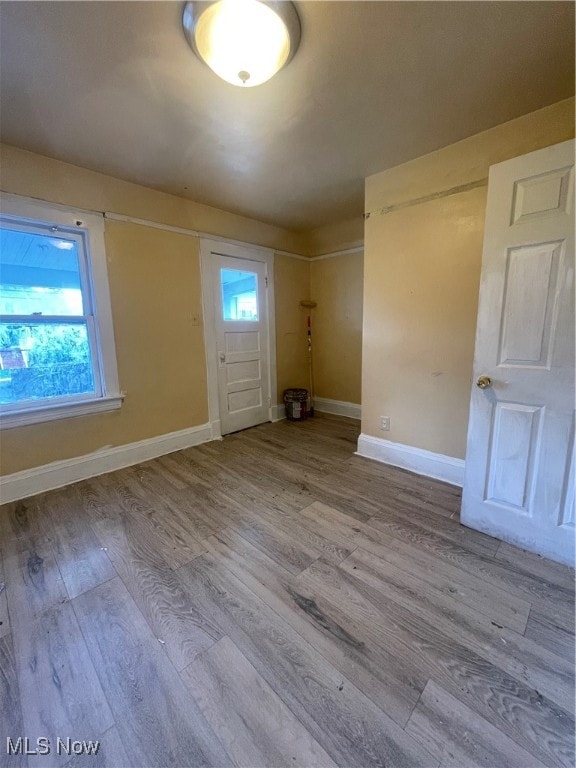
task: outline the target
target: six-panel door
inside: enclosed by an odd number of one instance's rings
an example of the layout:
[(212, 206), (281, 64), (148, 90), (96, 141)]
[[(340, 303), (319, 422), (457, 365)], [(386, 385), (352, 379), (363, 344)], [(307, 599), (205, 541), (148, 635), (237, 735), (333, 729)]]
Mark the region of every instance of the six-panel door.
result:
[[(465, 524), (566, 563), (574, 560), (574, 142), (568, 142), (493, 166), (490, 173), (471, 404), (461, 520)], [(491, 378), (491, 386), (481, 388), (475, 385), (480, 376)]]

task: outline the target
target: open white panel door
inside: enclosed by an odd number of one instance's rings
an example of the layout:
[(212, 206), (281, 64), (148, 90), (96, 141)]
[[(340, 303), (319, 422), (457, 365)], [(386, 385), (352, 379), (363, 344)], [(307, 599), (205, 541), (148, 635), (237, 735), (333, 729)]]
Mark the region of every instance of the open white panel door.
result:
[(574, 342), (574, 141), (569, 141), (493, 166), (490, 170), (479, 307), (461, 523), (569, 565), (574, 563)]

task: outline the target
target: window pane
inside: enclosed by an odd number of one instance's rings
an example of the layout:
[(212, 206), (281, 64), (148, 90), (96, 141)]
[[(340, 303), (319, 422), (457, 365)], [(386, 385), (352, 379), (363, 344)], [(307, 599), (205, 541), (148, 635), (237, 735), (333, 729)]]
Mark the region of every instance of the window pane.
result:
[(3, 225), (0, 229), (0, 314), (8, 315), (12, 314), (27, 315), (35, 314), (50, 315), (84, 315), (77, 242), (65, 236), (25, 232)]
[(257, 274), (244, 271), (229, 269), (221, 269), (221, 278), (223, 319), (229, 321), (258, 321), (257, 285)]
[(0, 403), (4, 404), (95, 392), (87, 329), (84, 324), (41, 324), (1, 323), (0, 331)]

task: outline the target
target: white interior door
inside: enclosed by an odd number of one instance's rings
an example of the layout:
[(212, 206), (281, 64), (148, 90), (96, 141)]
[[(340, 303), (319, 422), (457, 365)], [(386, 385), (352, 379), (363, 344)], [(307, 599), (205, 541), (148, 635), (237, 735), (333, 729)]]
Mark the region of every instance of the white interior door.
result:
[(467, 525), (562, 562), (573, 563), (574, 557), (574, 141), (569, 141), (491, 167), (490, 172), (471, 403), (461, 521)]
[(269, 420), (270, 399), (267, 303), (266, 298), (266, 263), (221, 255), (213, 255), (213, 275), (215, 320), (218, 393), (221, 433), (225, 434), (247, 428)]

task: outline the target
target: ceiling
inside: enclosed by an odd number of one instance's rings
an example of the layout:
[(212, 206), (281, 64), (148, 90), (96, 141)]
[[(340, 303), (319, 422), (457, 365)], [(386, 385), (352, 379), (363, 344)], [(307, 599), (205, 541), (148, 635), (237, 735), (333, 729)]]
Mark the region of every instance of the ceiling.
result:
[(300, 232), (362, 214), (365, 177), (574, 94), (574, 3), (568, 2), (333, 2), (316, 0), (296, 3), (302, 24), (302, 43), (293, 61), (267, 84), (244, 90), (222, 82), (192, 54), (181, 28), (182, 2), (3, 2), (0, 6), (0, 105), (2, 141), (56, 158)]

